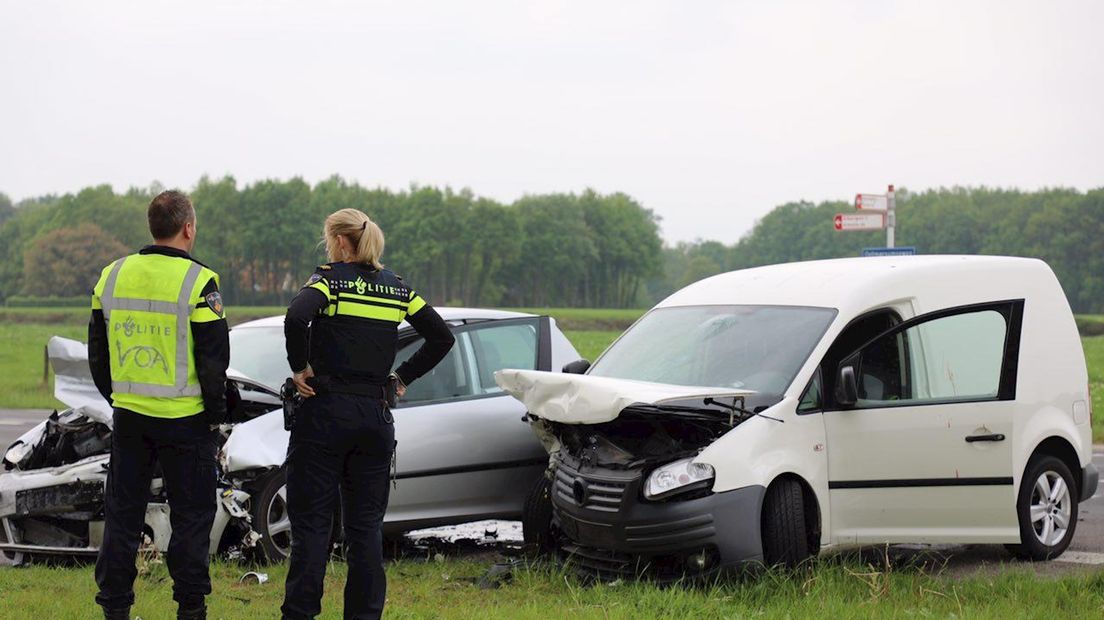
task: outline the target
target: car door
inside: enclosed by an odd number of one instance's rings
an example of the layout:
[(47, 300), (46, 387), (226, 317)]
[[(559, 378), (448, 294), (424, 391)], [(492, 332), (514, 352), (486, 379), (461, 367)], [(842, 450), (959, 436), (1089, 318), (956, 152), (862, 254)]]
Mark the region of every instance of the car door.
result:
[[(432, 371), (412, 384), (394, 413), (398, 445), (397, 488), (392, 492), (388, 515), (388, 522), (437, 523), (519, 513), (528, 489), (547, 464), (547, 455), (527, 423), (522, 420), (525, 410), (519, 402), (502, 392), (494, 382), (494, 372), (506, 368), (551, 370), (550, 322), (546, 316), (487, 321), (452, 327), (457, 342), (446, 358)], [(396, 367), (422, 345), (420, 337), (405, 343), (397, 356)]]
[(887, 542), (1015, 542), (1019, 540), (1013, 489), (1012, 452), (1013, 416), (1023, 300), (958, 307), (919, 316), (883, 332), (840, 363), (836, 390), (839, 395), (845, 368), (854, 374), (857, 401), (851, 406), (824, 413), (828, 455), (830, 507), (836, 542), (878, 543)]

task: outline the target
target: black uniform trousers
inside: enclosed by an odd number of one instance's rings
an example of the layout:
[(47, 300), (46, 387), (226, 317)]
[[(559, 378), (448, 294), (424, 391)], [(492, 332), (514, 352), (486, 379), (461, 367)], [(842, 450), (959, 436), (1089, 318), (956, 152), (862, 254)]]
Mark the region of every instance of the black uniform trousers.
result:
[(395, 444), (390, 412), (381, 398), (328, 392), (306, 399), (299, 410), (291, 435), (286, 463), (288, 512), (291, 523), (292, 548), (282, 613), (288, 619), (314, 618), (320, 612), (325, 572), (330, 552), (332, 519), (340, 496), (348, 574), (344, 592), (344, 619), (380, 619), (386, 595), (386, 581), (383, 564), (381, 528), (389, 496), (389, 471)]
[(145, 514), (156, 464), (160, 463), (170, 508), (171, 536), (166, 555), (166, 563), (173, 582), (174, 599), (186, 608), (202, 605), (211, 588), (208, 570), (210, 534), (216, 510), (216, 434), (201, 414), (175, 419), (158, 418), (116, 408), (114, 412), (111, 453), (106, 487), (104, 536), (95, 568), (95, 576), (99, 591), (95, 602), (108, 609), (129, 607), (134, 601), (133, 584), (137, 574), (135, 562), (142, 535)]

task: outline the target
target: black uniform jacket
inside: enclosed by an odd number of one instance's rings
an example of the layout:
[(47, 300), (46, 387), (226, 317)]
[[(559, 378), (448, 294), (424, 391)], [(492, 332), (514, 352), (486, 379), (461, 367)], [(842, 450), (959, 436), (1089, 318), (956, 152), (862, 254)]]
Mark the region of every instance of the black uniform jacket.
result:
[(289, 365), (294, 372), (302, 371), (309, 363), (315, 375), (344, 382), (382, 385), (391, 371), (397, 350), (399, 326), (404, 319), (425, 339), (418, 351), (395, 370), (403, 384), (408, 385), (429, 371), (447, 355), (454, 342), (454, 337), (440, 315), (395, 274), (387, 269), (378, 270), (366, 265), (340, 262), (320, 266), (290, 304), (285, 320), (285, 334)]

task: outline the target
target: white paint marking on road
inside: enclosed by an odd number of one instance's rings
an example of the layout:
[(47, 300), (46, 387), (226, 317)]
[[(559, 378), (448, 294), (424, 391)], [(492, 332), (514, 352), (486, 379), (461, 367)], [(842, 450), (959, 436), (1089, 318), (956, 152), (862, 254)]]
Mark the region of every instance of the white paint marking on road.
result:
[(1067, 551), (1053, 561), (1080, 564), (1098, 565), (1104, 564), (1104, 553), (1077, 551)]
[(0, 426), (25, 426), (33, 423), (23, 420), (4, 420), (0, 419)]

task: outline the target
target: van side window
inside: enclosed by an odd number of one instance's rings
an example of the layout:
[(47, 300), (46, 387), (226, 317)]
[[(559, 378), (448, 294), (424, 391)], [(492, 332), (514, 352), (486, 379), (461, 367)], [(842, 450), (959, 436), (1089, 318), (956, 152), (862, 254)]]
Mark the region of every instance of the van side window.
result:
[(799, 413), (808, 413), (821, 410), (823, 406), (822, 397), (822, 388), (821, 371), (818, 369), (809, 383), (801, 397), (796, 410)]
[(891, 308), (882, 308), (868, 313), (852, 321), (838, 336), (823, 358), (820, 367), (820, 383), (822, 398), (821, 406), (834, 407), (834, 394), (838, 365), (846, 357), (874, 338), (901, 323), (901, 317)]
[(858, 384), (858, 408), (882, 407), (888, 404), (923, 404), (927, 402), (941, 402), (997, 399), (1000, 388), (1009, 323), (1003, 314), (993, 308), (934, 318), (885, 335), (868, 344), (860, 351), (856, 377)]

